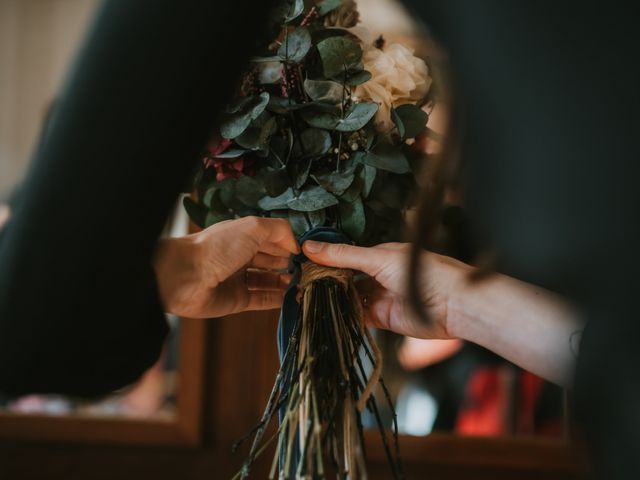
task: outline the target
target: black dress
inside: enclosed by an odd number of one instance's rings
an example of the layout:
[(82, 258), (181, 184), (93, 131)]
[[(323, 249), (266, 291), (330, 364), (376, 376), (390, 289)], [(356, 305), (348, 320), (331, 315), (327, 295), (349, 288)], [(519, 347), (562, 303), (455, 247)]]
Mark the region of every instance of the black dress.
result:
[(408, 2), (447, 49), (454, 73), (460, 125), (465, 127), (462, 133), (462, 160), (466, 182), (467, 208), (476, 226), (476, 238), (488, 244), (497, 257), (496, 269), (566, 295), (581, 309), (589, 323), (582, 337), (574, 392), (576, 413), (592, 447), (590, 455), (602, 479), (640, 478), (640, 347), (640, 323), (638, 313), (640, 258), (640, 165), (638, 141), (640, 129), (640, 38), (632, 4), (625, 2), (521, 0), (413, 0)]
[(111, 0), (105, 3), (56, 104), (55, 110), (12, 209), (12, 217), (0, 236), (0, 390), (5, 393), (54, 392), (84, 396), (100, 395), (135, 381), (158, 357), (167, 329), (150, 261), (158, 235), (179, 192), (185, 190), (216, 117), (231, 91), (236, 77), (247, 58), (271, 2), (243, 0), (229, 2), (153, 0)]

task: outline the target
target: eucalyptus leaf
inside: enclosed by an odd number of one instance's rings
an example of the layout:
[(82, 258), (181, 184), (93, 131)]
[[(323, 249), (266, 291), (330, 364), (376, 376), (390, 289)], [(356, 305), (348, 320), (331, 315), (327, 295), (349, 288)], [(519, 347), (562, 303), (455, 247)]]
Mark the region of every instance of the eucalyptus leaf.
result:
[(304, 86), (305, 91), (313, 101), (324, 102), (334, 104), (341, 103), (344, 93), (344, 87), (340, 84), (336, 82), (328, 80), (319, 80), (305, 79)]
[(359, 176), (355, 176), (354, 180), (349, 188), (340, 196), (340, 200), (347, 202), (352, 202), (356, 200), (361, 194), (364, 184), (363, 179)]
[(272, 135), (270, 139), (269, 146), (269, 150), (270, 156), (267, 165), (275, 168), (280, 168), (284, 166), (285, 160), (288, 152), (290, 148), (288, 144), (287, 139), (280, 135)]
[(404, 139), (405, 137), (406, 130), (403, 122), (401, 118), (398, 114), (396, 109), (392, 107), (391, 112), (391, 118), (396, 127), (398, 131), (398, 133), (401, 139)]
[(373, 117), (376, 113), (379, 107), (375, 102), (363, 102), (352, 105), (346, 113), (344, 119), (341, 119), (336, 128), (337, 131), (346, 132), (350, 132), (358, 130), (365, 126)]
[(365, 145), (367, 150), (371, 149), (373, 144), (376, 137), (376, 131), (372, 124), (368, 124), (370, 125), (365, 126), (363, 130), (364, 130), (366, 139)]
[(289, 22), (300, 16), (304, 10), (304, 0), (289, 0), (290, 7), (285, 16), (285, 22)]
[(326, 154), (329, 150), (332, 144), (331, 137), (327, 131), (316, 128), (310, 128), (303, 131), (297, 139), (294, 145), (294, 153), (298, 158), (320, 156)]
[(365, 164), (360, 172), (360, 175), (363, 181), (362, 197), (366, 198), (370, 195), (375, 179), (377, 175), (377, 170), (375, 167)]
[(288, 202), (288, 207), (293, 210), (307, 212), (326, 208), (338, 204), (337, 198), (319, 186), (311, 186), (302, 191), (297, 197)]
[(344, 71), (359, 65), (362, 57), (362, 49), (355, 39), (349, 36), (336, 36), (327, 38), (316, 45), (319, 52), (323, 67), (325, 77), (332, 78), (344, 74)]
[(357, 86), (367, 82), (372, 78), (372, 74), (366, 70), (362, 70), (347, 76), (346, 84), (350, 86)]
[(267, 107), (269, 111), (279, 114), (287, 114), (291, 110), (297, 105), (292, 99), (271, 95)]
[(404, 129), (404, 134), (401, 133), (401, 138), (414, 138), (425, 130), (428, 119), (428, 114), (419, 107), (412, 104), (404, 104), (392, 109), (392, 118), (397, 127), (398, 124), (393, 116), (393, 111), (402, 124)]
[(215, 208), (216, 203), (219, 199), (220, 192), (219, 191), (220, 187), (218, 182), (214, 187), (207, 189), (202, 197), (202, 204), (208, 208)]
[(366, 224), (365, 212), (361, 198), (357, 197), (353, 202), (340, 202), (338, 207), (341, 223), (341, 227), (354, 241), (360, 239), (365, 230)]
[(229, 139), (235, 138), (242, 134), (252, 121), (260, 116), (265, 109), (269, 101), (269, 95), (266, 91), (255, 97), (250, 97), (248, 101), (244, 102), (240, 105), (238, 110), (228, 116), (222, 123), (220, 127), (220, 132), (223, 137)]
[(221, 221), (231, 219), (233, 216), (221, 198), (222, 189), (219, 185), (215, 188), (208, 189), (203, 198), (203, 202), (208, 208), (203, 223), (203, 229)]
[(304, 212), (297, 212), (289, 209), (288, 219), (294, 234), (297, 236), (303, 235), (310, 227), (306, 217), (305, 218)]
[(410, 164), (400, 148), (391, 144), (386, 142), (380, 142), (371, 150), (367, 152), (361, 157), (361, 161), (367, 165), (380, 169), (400, 174), (411, 172)]
[(231, 148), (219, 154), (214, 156), (214, 158), (223, 159), (233, 158), (237, 158), (241, 156), (246, 153), (246, 150), (237, 148)]
[(237, 198), (244, 204), (250, 207), (257, 207), (259, 201), (266, 195), (266, 190), (261, 177), (255, 176), (252, 177), (248, 176), (243, 176), (235, 182), (235, 193)]
[(252, 57), (249, 62), (258, 63), (280, 63), (282, 59), (280, 58), (282, 57), (275, 55), (277, 56), (259, 57)]
[(353, 37), (353, 35), (347, 28), (337, 27), (325, 27), (323, 28), (317, 28), (311, 30), (312, 38), (312, 43), (315, 45), (328, 38), (339, 36), (346, 36)]
[(249, 125), (251, 121), (250, 115), (242, 114), (235, 114), (223, 121), (220, 127), (220, 132), (222, 136), (227, 139), (233, 139), (237, 137), (243, 133)]
[(241, 97), (233, 100), (227, 105), (226, 112), (230, 114), (237, 113), (252, 101), (252, 97)]
[(276, 197), (285, 192), (290, 185), (289, 177), (286, 169), (283, 167), (278, 169), (267, 168), (264, 173), (264, 184), (267, 195), (271, 197)]
[(207, 207), (199, 203), (196, 203), (192, 198), (187, 196), (183, 200), (183, 205), (191, 221), (201, 228), (204, 228), (205, 220), (208, 211)]
[(322, 110), (318, 108), (309, 108), (301, 110), (300, 114), (303, 120), (308, 124), (313, 127), (331, 130), (335, 129), (341, 120), (338, 112), (334, 113)]
[(355, 174), (356, 169), (363, 166), (361, 162), (357, 161), (357, 156), (355, 160), (354, 158), (355, 154), (364, 154), (364, 152), (354, 152), (350, 157), (342, 161), (341, 160), (340, 174)]
[[(228, 179), (221, 182), (217, 182), (215, 188), (206, 192), (203, 198), (204, 204), (209, 205), (209, 209), (221, 211), (226, 210), (229, 208), (236, 208), (241, 206), (237, 200), (236, 195), (236, 181), (232, 179)], [(209, 198), (208, 195), (210, 192), (214, 193)]]
[(287, 34), (285, 41), (279, 46), (278, 54), (281, 58), (291, 62), (301, 62), (306, 56), (312, 45), (311, 36), (307, 28), (301, 27)]
[(307, 212), (300, 212), (293, 210), (289, 210), (288, 218), (293, 230), (296, 235), (302, 235), (312, 228), (324, 225), (326, 217), (325, 209)]
[(343, 0), (323, 0), (317, 4), (318, 12), (320, 16), (324, 16), (337, 8), (341, 5)]
[(256, 128), (247, 128), (244, 132), (239, 135), (235, 140), (240, 146), (245, 148), (249, 150), (258, 150), (260, 147), (260, 129)]
[(354, 180), (355, 176), (353, 172), (347, 173), (332, 172), (327, 174), (319, 175), (314, 175), (313, 177), (316, 182), (326, 190), (338, 196), (343, 194), (351, 185)]
[(337, 105), (330, 103), (318, 101), (310, 101), (295, 105), (291, 108), (294, 110), (298, 110), (302, 111), (310, 109), (314, 109), (319, 110), (326, 112), (340, 114), (341, 110)]
[(259, 122), (256, 126), (251, 126), (235, 139), (238, 144), (243, 147), (250, 150), (259, 150), (268, 151), (268, 144), (271, 136), (276, 130), (277, 126), (275, 117), (269, 116), (260, 126)]
[(306, 182), (309, 176), (310, 171), (312, 162), (310, 157), (308, 157), (295, 162), (291, 162), (289, 167), (292, 173), (291, 176), (293, 179), (293, 184), (294, 188), (298, 189), (302, 187)]
[[(342, 74), (335, 77), (337, 81), (344, 82), (348, 81), (348, 77), (355, 77), (364, 71), (364, 65), (361, 60), (347, 67), (346, 71), (343, 70)], [(344, 76), (346, 72), (346, 77)]]
[(292, 189), (288, 187), (280, 196), (274, 197), (266, 196), (259, 200), (258, 205), (261, 209), (266, 210), (274, 210), (287, 208), (288, 203), (294, 198), (294, 193)]

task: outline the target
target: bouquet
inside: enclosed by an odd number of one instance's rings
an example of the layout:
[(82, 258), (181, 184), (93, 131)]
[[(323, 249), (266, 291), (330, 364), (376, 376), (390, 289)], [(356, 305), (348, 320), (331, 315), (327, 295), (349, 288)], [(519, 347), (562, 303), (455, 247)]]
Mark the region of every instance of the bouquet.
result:
[[(366, 245), (398, 240), (425, 156), (413, 143), (426, 132), (427, 115), (422, 108), (432, 83), (427, 65), (402, 44), (388, 44), (382, 36), (375, 37), (358, 24), (359, 16), (354, 0), (284, 1), (269, 20), (274, 41), (265, 43), (261, 56), (252, 58), (219, 124), (195, 180), (195, 196), (184, 200), (191, 219), (203, 228), (220, 221), (250, 215), (287, 218), (301, 242), (310, 239)], [(323, 478), (330, 468), (342, 478), (366, 478), (366, 468), (361, 413), (367, 408), (377, 421), (394, 478), (402, 477), (397, 442), (397, 428), (394, 421), (394, 447), (387, 437), (372, 390), (380, 383), (391, 408), (391, 401), (380, 376), (381, 360), (377, 347), (363, 321), (362, 307), (353, 282), (353, 272), (317, 266), (300, 256), (294, 260), (296, 274), (284, 301), (279, 328), (281, 366), (262, 420), (246, 438), (253, 437), (252, 447), (238, 477), (247, 478), (253, 461), (269, 444), (276, 444), (271, 479), (277, 471), (280, 478)], [(272, 417), (279, 417), (279, 430), (270, 440), (263, 439), (266, 428)]]

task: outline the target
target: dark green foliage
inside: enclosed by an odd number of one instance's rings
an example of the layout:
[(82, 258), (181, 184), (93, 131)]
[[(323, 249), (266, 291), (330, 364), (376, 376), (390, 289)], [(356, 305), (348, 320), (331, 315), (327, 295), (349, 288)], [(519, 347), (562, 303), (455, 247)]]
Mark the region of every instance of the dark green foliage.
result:
[[(297, 234), (319, 225), (339, 227), (360, 243), (368, 244), (399, 237), (404, 210), (411, 205), (415, 183), (412, 179), (420, 172), (424, 155), (406, 145), (405, 141), (424, 133), (427, 116), (419, 105), (407, 104), (391, 108), (391, 118), (396, 128), (392, 131), (380, 131), (375, 124), (380, 105), (353, 95), (356, 89), (370, 80), (373, 75), (362, 66), (363, 50), (370, 48), (344, 28), (326, 27), (323, 22), (326, 15), (343, 6), (343, 0), (286, 0), (274, 12), (274, 19), (279, 29), (277, 42), (252, 59), (239, 91), (220, 118), (219, 137), (231, 140), (227, 148), (217, 150), (209, 156), (208, 168), (198, 175), (199, 202), (184, 201), (190, 216), (201, 227), (221, 220), (246, 215), (258, 215), (288, 218)], [(268, 81), (256, 81), (266, 62), (271, 62)], [(317, 14), (308, 16), (313, 5)]]

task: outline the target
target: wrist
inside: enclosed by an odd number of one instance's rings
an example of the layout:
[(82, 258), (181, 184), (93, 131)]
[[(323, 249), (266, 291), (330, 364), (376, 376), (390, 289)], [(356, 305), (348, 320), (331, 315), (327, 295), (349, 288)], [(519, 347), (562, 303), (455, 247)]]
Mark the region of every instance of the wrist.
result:
[(447, 290), (445, 323), (444, 327), (448, 338), (452, 338), (465, 340), (469, 340), (469, 331), (468, 326), (473, 320), (472, 316), (474, 311), (471, 302), (469, 279), (469, 275), (473, 269), (473, 267), (449, 257), (444, 257), (445, 261), (442, 268), (445, 272), (439, 277), (446, 280), (446, 286)]
[(469, 333), (465, 327), (472, 321), (469, 315), (468, 299), (465, 286), (460, 282), (458, 286), (450, 294), (447, 303), (447, 309), (446, 330), (449, 337), (464, 340), (468, 340)]

